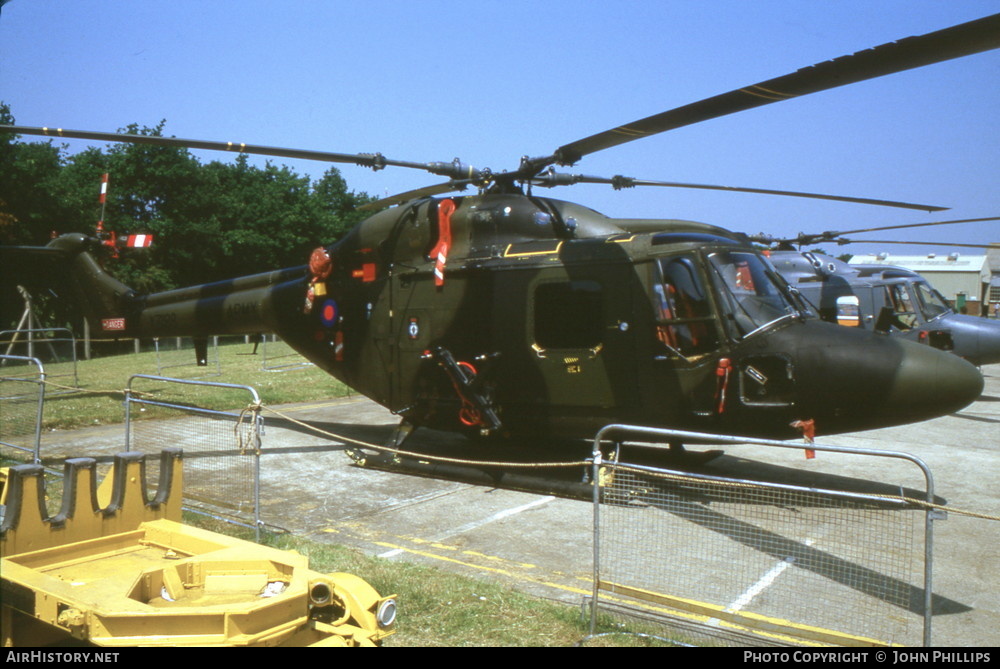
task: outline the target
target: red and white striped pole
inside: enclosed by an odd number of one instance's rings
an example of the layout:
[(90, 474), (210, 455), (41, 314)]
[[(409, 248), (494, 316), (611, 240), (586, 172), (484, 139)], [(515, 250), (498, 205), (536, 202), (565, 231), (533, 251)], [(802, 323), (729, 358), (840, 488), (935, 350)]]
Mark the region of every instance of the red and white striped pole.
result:
[(100, 220), (98, 221), (97, 228), (98, 232), (102, 232), (106, 205), (106, 199), (109, 177), (109, 173), (103, 173), (101, 180), (101, 186), (99, 198), (99, 203), (101, 206), (101, 211)]
[(104, 219), (106, 208), (106, 200), (109, 178), (109, 173), (103, 173), (101, 180), (101, 188), (99, 198), (99, 202), (101, 206), (101, 213), (100, 218), (97, 224), (97, 237), (101, 240), (102, 244), (108, 247), (113, 258), (118, 258), (117, 245), (117, 240), (115, 232), (106, 233), (104, 229)]
[[(109, 179), (109, 173), (104, 173), (101, 178), (101, 186), (99, 200), (101, 207), (100, 219), (97, 224), (97, 236), (103, 244), (111, 249), (111, 256), (118, 258), (118, 239), (117, 234), (114, 230), (106, 232), (104, 228), (104, 220)], [(153, 236), (146, 234), (131, 234), (123, 238), (123, 246), (130, 248), (146, 248), (152, 246)]]

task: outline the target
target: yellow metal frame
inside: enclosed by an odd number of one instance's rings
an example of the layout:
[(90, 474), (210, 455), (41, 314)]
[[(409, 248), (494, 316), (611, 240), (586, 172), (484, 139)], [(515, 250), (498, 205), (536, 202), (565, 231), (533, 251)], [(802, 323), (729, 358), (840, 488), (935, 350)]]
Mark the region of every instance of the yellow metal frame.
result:
[(0, 538), (2, 561), (2, 606), (0, 610), (0, 642), (5, 646), (39, 645), (73, 638), (104, 646), (211, 645), (306, 645), (373, 646), (394, 632), (393, 620), (378, 621), (380, 609), (395, 607), (395, 597), (381, 597), (364, 579), (345, 573), (322, 574), (308, 569), (308, 559), (297, 553), (263, 546), (180, 524), (181, 452), (173, 450), (162, 453), (160, 485), (155, 499), (147, 500), (144, 479), (144, 460), (140, 454), (117, 455), (112, 473), (99, 490), (95, 482), (96, 463), (90, 458), (67, 462), (62, 512), (47, 518), (41, 467), (30, 465), (10, 468), (0, 501), (7, 505)]

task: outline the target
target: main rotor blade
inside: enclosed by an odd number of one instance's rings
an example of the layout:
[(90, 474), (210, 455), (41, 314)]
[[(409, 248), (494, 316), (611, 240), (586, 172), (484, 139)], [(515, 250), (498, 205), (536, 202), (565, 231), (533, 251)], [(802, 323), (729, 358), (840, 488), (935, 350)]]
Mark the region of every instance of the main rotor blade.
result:
[(877, 227), (843, 231), (822, 233), (825, 235), (830, 235), (833, 237), (843, 235), (886, 230), (946, 225), (992, 221), (1000, 221), (1000, 217), (984, 217), (986, 218), (963, 219), (934, 222), (919, 223)]
[(648, 186), (712, 190), (786, 196), (883, 206), (932, 212), (946, 210), (948, 207), (865, 198), (769, 189), (660, 181), (636, 179), (619, 175), (611, 178), (581, 175), (562, 174), (550, 171), (531, 180), (533, 184), (545, 187), (551, 187), (573, 183), (592, 183), (612, 185), (615, 189), (628, 188), (635, 186)]
[(818, 233), (801, 233), (793, 238), (777, 238), (762, 234), (752, 236), (750, 240), (764, 244), (796, 244), (800, 246), (821, 243), (834, 242), (838, 244), (854, 243), (859, 240), (847, 240), (843, 235), (887, 230), (967, 223), (994, 221), (1000, 220), (1000, 217), (984, 217), (986, 218), (962, 219), (945, 221), (885, 226), (843, 231), (826, 231)]
[(552, 163), (567, 165), (575, 163), (583, 156), (644, 137), (753, 108), (882, 76), (998, 48), (1000, 44), (1000, 13), (920, 36), (910, 37), (801, 69), (795, 72), (648, 117), (562, 146), (549, 158), (532, 159), (532, 165), (539, 170)]
[(0, 132), (6, 132), (53, 137), (94, 140), (108, 142), (120, 142), (167, 147), (225, 151), (250, 154), (358, 165), (378, 170), (388, 166), (418, 169), (455, 179), (474, 179), (482, 177), (482, 172), (459, 161), (421, 163), (389, 159), (379, 153), (369, 154), (351, 154), (284, 148), (232, 142), (208, 141), (155, 136), (70, 130), (58, 128), (0, 125)]
[(845, 239), (841, 240), (831, 240), (840, 245), (855, 243), (876, 244), (890, 244), (911, 245), (934, 246), (951, 246), (975, 248), (990, 249), (1000, 249), (1000, 244), (979, 244), (948, 242), (932, 241), (910, 241), (890, 240)]

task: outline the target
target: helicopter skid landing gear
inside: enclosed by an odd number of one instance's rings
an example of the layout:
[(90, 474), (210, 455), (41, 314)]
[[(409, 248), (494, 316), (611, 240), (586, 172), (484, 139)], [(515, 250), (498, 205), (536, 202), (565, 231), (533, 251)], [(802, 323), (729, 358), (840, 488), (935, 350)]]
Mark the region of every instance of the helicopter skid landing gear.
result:
[(417, 426), (407, 419), (403, 419), (395, 428), (392, 439), (389, 445), (393, 448), (401, 448), (403, 444), (413, 433)]

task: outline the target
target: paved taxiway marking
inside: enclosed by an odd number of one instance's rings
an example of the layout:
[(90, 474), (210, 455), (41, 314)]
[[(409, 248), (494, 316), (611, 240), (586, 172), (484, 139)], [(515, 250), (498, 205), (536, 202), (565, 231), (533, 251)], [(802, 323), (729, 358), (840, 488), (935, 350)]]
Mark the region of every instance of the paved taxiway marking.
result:
[[(520, 513), (524, 511), (544, 505), (556, 499), (550, 495), (533, 501), (527, 504), (498, 512), (478, 521), (471, 522), (439, 535), (436, 539), (430, 540), (433, 542), (439, 542), (454, 536), (473, 530), (491, 523)], [(378, 557), (386, 558), (393, 557), (402, 553), (406, 549), (398, 548), (378, 555)]]
[[(786, 559), (777, 564), (726, 608), (727, 611), (738, 611), (746, 606), (758, 595), (773, 583), (788, 567), (792, 566), (793, 562)], [(810, 546), (817, 542), (815, 538), (809, 538), (802, 543), (806, 546)]]
[(366, 510), (352, 516), (347, 516), (338, 522), (343, 522), (352, 521), (361, 518), (370, 518), (377, 514), (386, 514), (447, 496), (457, 494), (463, 492), (465, 488), (457, 487), (443, 490), (435, 490), (425, 493), (389, 503), (374, 511)]

